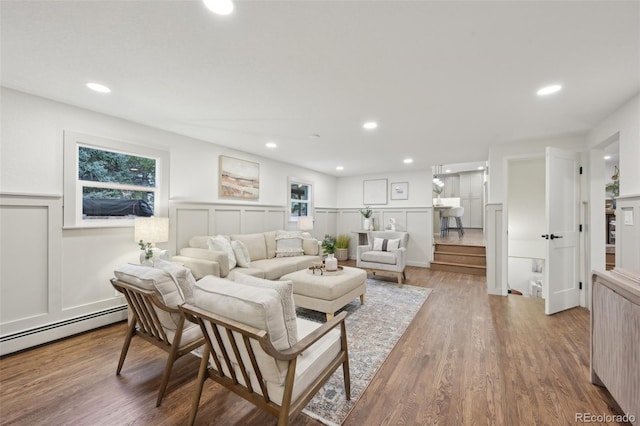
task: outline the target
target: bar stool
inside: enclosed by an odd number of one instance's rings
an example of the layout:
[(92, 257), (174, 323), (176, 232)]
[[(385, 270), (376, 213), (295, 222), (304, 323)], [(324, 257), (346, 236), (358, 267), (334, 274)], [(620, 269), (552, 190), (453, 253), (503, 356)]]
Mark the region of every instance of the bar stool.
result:
[[(442, 212), (442, 221), (441, 225), (443, 230), (442, 231), (444, 235), (448, 235), (449, 229), (457, 229), (460, 239), (464, 234), (464, 229), (462, 225), (461, 219), (464, 214), (464, 207), (454, 207)], [(449, 225), (449, 218), (455, 218), (456, 224), (456, 228), (451, 228)]]

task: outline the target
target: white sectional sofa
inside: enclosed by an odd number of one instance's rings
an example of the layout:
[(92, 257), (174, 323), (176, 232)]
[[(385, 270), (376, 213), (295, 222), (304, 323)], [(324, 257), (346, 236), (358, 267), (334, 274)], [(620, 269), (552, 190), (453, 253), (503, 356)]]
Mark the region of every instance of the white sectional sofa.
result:
[(207, 275), (212, 275), (233, 280), (236, 273), (240, 272), (249, 275), (270, 280), (276, 280), (286, 274), (307, 268), (314, 262), (321, 260), (318, 241), (314, 238), (300, 236), (302, 251), (300, 255), (283, 257), (277, 257), (278, 243), (276, 239), (286, 231), (271, 231), (262, 233), (244, 234), (237, 234), (226, 237), (229, 241), (240, 241), (247, 247), (250, 257), (250, 266), (229, 268), (229, 257), (225, 251), (209, 249), (210, 236), (196, 236), (190, 239), (189, 246), (181, 249), (179, 255), (172, 257), (173, 261), (181, 263), (192, 271), (195, 278), (199, 279)]

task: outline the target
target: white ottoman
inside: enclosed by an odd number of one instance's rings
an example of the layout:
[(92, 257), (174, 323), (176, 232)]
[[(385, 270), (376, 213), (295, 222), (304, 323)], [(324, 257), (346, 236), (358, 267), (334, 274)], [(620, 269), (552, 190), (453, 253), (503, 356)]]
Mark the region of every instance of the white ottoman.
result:
[(326, 313), (327, 320), (332, 319), (336, 311), (358, 296), (363, 305), (365, 300), (367, 272), (361, 269), (350, 267), (342, 267), (343, 269), (337, 272), (314, 275), (311, 270), (305, 269), (284, 275), (279, 280), (291, 280), (293, 284), (294, 301), (297, 306)]

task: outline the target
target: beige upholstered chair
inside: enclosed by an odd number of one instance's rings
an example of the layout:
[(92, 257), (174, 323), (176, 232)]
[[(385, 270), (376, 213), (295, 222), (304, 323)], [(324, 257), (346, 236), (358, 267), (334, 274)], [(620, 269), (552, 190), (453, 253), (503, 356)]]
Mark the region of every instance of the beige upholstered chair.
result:
[(198, 384), (195, 390), (189, 424), (194, 424), (204, 383), (208, 378), (224, 386), (245, 399), (278, 418), (278, 425), (287, 425), (290, 419), (300, 412), (308, 402), (335, 371), (342, 365), (347, 400), (350, 400), (350, 382), (346, 331), (345, 324), (346, 312), (323, 324), (319, 324), (296, 317), (290, 281), (271, 282), (277, 289), (257, 284), (239, 283), (211, 276), (199, 280), (194, 289), (194, 304), (185, 304), (180, 307), (189, 320), (197, 323), (205, 334), (206, 344), (198, 376)]
[(402, 287), (403, 279), (406, 279), (404, 272), (406, 264), (406, 251), (409, 235), (407, 232), (386, 231), (368, 231), (368, 244), (357, 246), (357, 258), (356, 263), (357, 267), (370, 271), (374, 274), (378, 272), (390, 272), (397, 274), (398, 285)]
[(121, 353), (116, 373), (119, 376), (132, 339), (136, 335), (167, 352), (168, 356), (160, 386), (156, 406), (160, 405), (164, 396), (175, 360), (204, 344), (204, 338), (198, 326), (186, 321), (178, 306), (185, 302), (184, 294), (175, 275), (168, 271), (141, 265), (133, 265), (129, 264), (121, 267), (114, 271), (116, 278), (111, 279), (112, 286), (124, 295), (128, 303), (130, 316), (129, 325)]

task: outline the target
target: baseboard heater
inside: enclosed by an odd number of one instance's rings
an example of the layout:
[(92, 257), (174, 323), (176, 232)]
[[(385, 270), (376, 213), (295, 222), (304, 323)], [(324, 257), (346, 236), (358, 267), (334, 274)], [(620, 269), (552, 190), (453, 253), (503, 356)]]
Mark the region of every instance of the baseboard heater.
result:
[[(0, 355), (3, 355), (33, 346), (45, 343), (86, 331), (126, 318), (127, 305), (120, 306), (72, 318), (60, 321), (2, 336), (0, 336)], [(21, 345), (18, 341), (24, 342)]]

